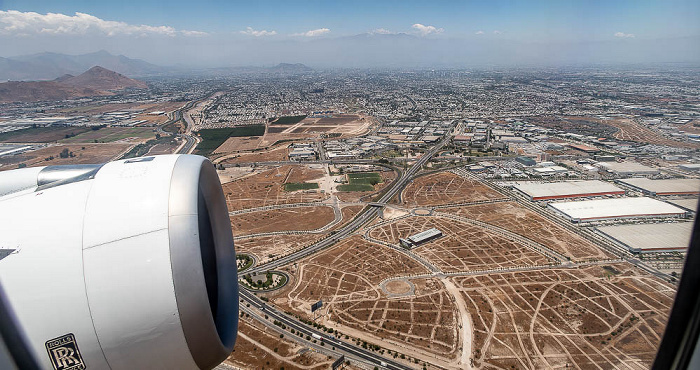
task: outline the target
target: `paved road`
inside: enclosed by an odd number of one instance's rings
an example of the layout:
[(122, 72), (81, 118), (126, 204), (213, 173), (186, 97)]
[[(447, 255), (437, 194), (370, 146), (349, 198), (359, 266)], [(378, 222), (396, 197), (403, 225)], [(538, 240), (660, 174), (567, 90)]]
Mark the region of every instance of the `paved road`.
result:
[[(353, 220), (334, 234), (306, 248), (255, 268), (250, 273), (260, 272), (276, 268), (293, 262), (313, 254), (320, 250), (328, 247), (340, 240), (350, 235), (362, 226), (374, 219), (379, 214), (379, 207), (367, 207)], [(408, 184), (413, 177), (420, 169), (446, 142), (448, 138), (447, 135), (445, 138), (426, 153), (409, 169), (403, 173), (399, 179), (395, 181), (379, 200), (373, 203), (385, 204), (390, 200)]]
[(362, 359), (365, 362), (387, 369), (410, 369), (412, 368), (393, 360), (381, 356), (371, 351), (360, 348), (352, 344), (343, 341), (321, 331), (317, 330), (297, 321), (297, 319), (281, 312), (259, 300), (254, 294), (240, 287), (240, 295), (246, 303), (250, 303), (250, 307), (242, 307), (241, 309), (246, 311), (252, 308), (263, 312), (273, 319), (281, 322), (288, 327), (304, 334), (304, 336), (310, 336), (317, 335), (327, 345), (335, 347), (337, 351), (353, 357)]
[[(248, 305), (261, 309), (265, 307), (267, 314), (282, 322), (286, 325), (308, 335), (315, 334), (321, 336), (324, 340), (348, 354), (365, 360), (377, 366), (389, 369), (411, 369), (409, 367), (382, 357), (368, 350), (363, 349), (357, 346), (340, 341), (323, 333), (310, 328), (298, 322), (295, 318), (279, 312), (268, 306), (256, 296), (241, 286), (240, 291), (240, 296), (243, 300), (243, 305)], [(380, 207), (366, 207), (358, 216), (331, 236), (316, 243), (304, 249), (263, 265), (249, 269), (246, 273), (252, 274), (273, 269), (304, 258), (332, 245), (341, 239), (350, 235), (355, 231), (375, 218), (379, 212)], [(447, 142), (447, 134), (440, 142), (427, 152), (409, 169), (404, 172), (391, 186), (376, 203), (385, 204), (404, 188), (427, 161)]]

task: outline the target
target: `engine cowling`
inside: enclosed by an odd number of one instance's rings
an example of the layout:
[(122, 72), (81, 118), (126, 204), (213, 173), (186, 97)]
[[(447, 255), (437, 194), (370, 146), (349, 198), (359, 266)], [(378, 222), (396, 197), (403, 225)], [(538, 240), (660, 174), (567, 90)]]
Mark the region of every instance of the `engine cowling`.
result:
[[(54, 368), (57, 362), (81, 361), (90, 369), (213, 368), (231, 353), (235, 343), (238, 321), (238, 284), (233, 239), (224, 196), (214, 167), (206, 158), (192, 155), (168, 155), (117, 161), (94, 167), (66, 168), (70, 175), (61, 177), (61, 169), (54, 166), (39, 170), (24, 171), (18, 189), (0, 197), (0, 247), (5, 253), (0, 256), (0, 283), (37, 359), (43, 367)], [(36, 184), (26, 182), (36, 175)], [(11, 171), (1, 176), (12, 176)]]

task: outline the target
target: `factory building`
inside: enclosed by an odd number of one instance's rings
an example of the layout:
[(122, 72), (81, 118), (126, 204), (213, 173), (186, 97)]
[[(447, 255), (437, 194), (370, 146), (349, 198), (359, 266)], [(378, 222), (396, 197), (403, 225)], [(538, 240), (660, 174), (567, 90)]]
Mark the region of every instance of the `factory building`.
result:
[(523, 183), (515, 185), (513, 188), (517, 191), (528, 197), (532, 201), (561, 199), (583, 197), (613, 195), (624, 195), (625, 191), (610, 183), (598, 180), (591, 180), (587, 181), (568, 181), (545, 183)]
[(603, 234), (629, 249), (633, 253), (654, 253), (685, 252), (689, 245), (693, 226), (693, 222), (680, 222), (676, 223), (638, 224), (598, 227), (597, 231)]
[(658, 169), (643, 165), (639, 163), (630, 161), (624, 162), (599, 162), (595, 164), (601, 168), (619, 176), (651, 175), (654, 175), (659, 173)]
[(400, 239), (400, 244), (404, 247), (409, 249), (417, 247), (422, 244), (440, 237), (443, 235), (441, 231), (435, 228), (430, 229), (411, 236), (405, 239), (403, 238)]
[(654, 196), (659, 195), (695, 195), (700, 194), (700, 180), (696, 179), (664, 179), (654, 180), (646, 178), (628, 178), (615, 181), (621, 184), (626, 185), (645, 194)]
[(588, 222), (604, 220), (611, 220), (633, 218), (674, 217), (685, 217), (688, 213), (684, 210), (671, 204), (647, 197), (637, 197), (633, 198), (624, 198), (578, 201), (549, 203), (548, 207), (560, 214), (568, 218), (573, 222)]

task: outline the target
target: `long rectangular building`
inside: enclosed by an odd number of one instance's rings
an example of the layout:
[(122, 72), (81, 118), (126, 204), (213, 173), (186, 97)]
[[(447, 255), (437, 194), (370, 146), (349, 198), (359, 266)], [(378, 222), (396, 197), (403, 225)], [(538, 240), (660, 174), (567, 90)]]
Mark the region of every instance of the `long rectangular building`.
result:
[(631, 218), (664, 217), (683, 217), (688, 213), (685, 210), (665, 202), (646, 197), (635, 197), (633, 198), (622, 198), (550, 203), (549, 207), (553, 209), (557, 212), (567, 217), (573, 222), (587, 222), (605, 220)]
[(521, 183), (514, 186), (515, 189), (527, 196), (533, 201), (540, 200), (563, 199), (581, 197), (611, 195), (625, 195), (624, 190), (610, 183), (598, 180), (590, 180), (586, 181), (568, 181), (545, 183)]
[(638, 224), (598, 227), (597, 230), (619, 243), (627, 247), (633, 253), (642, 253), (685, 252), (689, 245), (693, 227), (693, 222), (679, 222), (677, 223)]
[(626, 185), (642, 192), (648, 195), (691, 195), (700, 194), (700, 180), (696, 179), (662, 179), (654, 180), (646, 178), (629, 178), (617, 180), (620, 183)]

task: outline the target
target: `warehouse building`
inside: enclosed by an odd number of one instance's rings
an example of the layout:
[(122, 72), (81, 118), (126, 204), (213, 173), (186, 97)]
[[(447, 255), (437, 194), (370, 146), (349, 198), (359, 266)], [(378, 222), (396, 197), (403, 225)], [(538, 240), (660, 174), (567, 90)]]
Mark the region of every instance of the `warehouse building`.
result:
[(697, 213), (698, 198), (692, 198), (690, 199), (678, 199), (668, 200), (668, 202), (686, 210)]
[(533, 201), (595, 196), (616, 195), (624, 195), (625, 191), (610, 183), (597, 180), (591, 180), (587, 181), (568, 181), (545, 183), (524, 183), (515, 185), (514, 189), (523, 194)]
[(430, 229), (411, 236), (405, 239), (401, 238), (400, 243), (403, 247), (411, 249), (429, 241), (439, 238), (443, 235), (441, 231), (435, 228)]
[(665, 179), (655, 180), (644, 178), (630, 178), (617, 180), (617, 182), (626, 185), (644, 193), (644, 194), (653, 196), (660, 195), (693, 195), (700, 194), (700, 180), (696, 179)]
[(649, 175), (653, 175), (659, 173), (658, 169), (643, 165), (639, 163), (630, 161), (624, 162), (599, 162), (595, 164), (602, 169), (606, 170), (619, 176)]
[(688, 213), (684, 210), (671, 204), (647, 197), (637, 197), (633, 198), (623, 198), (549, 203), (548, 207), (568, 218), (573, 222), (585, 222), (631, 218), (668, 217), (685, 217)]
[(597, 230), (620, 244), (628, 248), (631, 253), (656, 253), (679, 252), (685, 252), (689, 245), (692, 233), (693, 222), (679, 222), (677, 223), (639, 224), (598, 227)]

